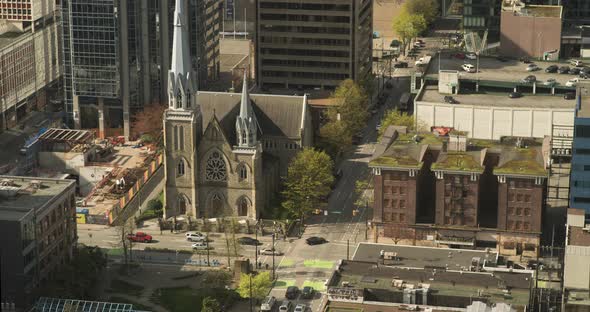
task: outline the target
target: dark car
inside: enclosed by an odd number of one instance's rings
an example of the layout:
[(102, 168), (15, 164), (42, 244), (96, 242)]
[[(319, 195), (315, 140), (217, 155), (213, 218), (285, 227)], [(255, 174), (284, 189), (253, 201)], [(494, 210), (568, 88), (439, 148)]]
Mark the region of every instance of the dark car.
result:
[(590, 67), (584, 67), (580, 69), (580, 72), (583, 73), (590, 74)]
[(508, 60), (508, 59), (502, 56), (497, 56), (496, 59), (497, 60), (501, 62), (507, 62)]
[(458, 59), (462, 59), (462, 60), (466, 58), (466, 55), (463, 53), (459, 53), (461, 52), (457, 53), (456, 53), (452, 55), (453, 57)]
[(590, 73), (582, 72), (580, 72), (579, 77), (580, 78), (585, 79), (589, 79), (590, 77)]
[(536, 77), (534, 75), (530, 75), (526, 77), (521, 81), (524, 83), (532, 83), (536, 82)]
[(238, 239), (238, 243), (242, 245), (260, 245), (260, 242), (256, 239), (254, 239), (250, 237), (242, 237)]
[(573, 92), (568, 92), (564, 94), (564, 99), (569, 100), (575, 99), (576, 98), (576, 94)]
[(565, 74), (569, 73), (570, 69), (569, 66), (563, 66), (559, 68), (558, 71), (559, 74)]
[(394, 68), (406, 68), (408, 67), (408, 63), (406, 62), (399, 62), (395, 64), (394, 63)]
[(453, 104), (457, 104), (460, 103), (451, 96), (444, 96), (444, 100), (446, 103)]
[(298, 295), (299, 291), (298, 287), (296, 286), (289, 286), (286, 291), (285, 296), (285, 298), (292, 300), (296, 299)]
[(531, 60), (529, 58), (525, 57), (521, 57), (520, 60), (522, 62), (526, 64), (532, 63), (531, 62)]
[(306, 243), (309, 245), (316, 245), (323, 244), (327, 242), (324, 238), (320, 237), (316, 237), (314, 236), (306, 239)]
[(518, 98), (522, 97), (522, 94), (518, 92), (512, 92), (509, 94), (509, 98)]
[(550, 73), (554, 73), (558, 71), (559, 67), (556, 65), (552, 65), (548, 66), (545, 70), (545, 72)]
[(314, 295), (314, 291), (313, 287), (307, 286), (305, 286), (302, 290), (301, 297), (304, 299), (312, 299)]
[(575, 67), (570, 69), (569, 74), (573, 75), (577, 75), (581, 72), (580, 68)]

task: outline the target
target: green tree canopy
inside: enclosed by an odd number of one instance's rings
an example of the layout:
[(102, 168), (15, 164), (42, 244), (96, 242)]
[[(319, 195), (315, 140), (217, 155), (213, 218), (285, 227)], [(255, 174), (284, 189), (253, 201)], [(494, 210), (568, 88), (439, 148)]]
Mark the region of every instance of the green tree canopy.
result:
[(201, 312), (222, 312), (221, 307), (219, 302), (214, 298), (208, 296), (203, 299), (202, 303)]
[(422, 15), (424, 18), (427, 24), (433, 23), (438, 15), (439, 4), (437, 0), (412, 0), (404, 2), (404, 8), (409, 14), (414, 15)]
[(393, 21), (393, 30), (399, 35), (402, 42), (403, 52), (412, 39), (416, 37), (421, 33), (427, 28), (427, 24), (424, 16), (415, 14), (410, 14), (407, 10), (403, 10), (399, 16)]
[(409, 131), (415, 130), (415, 124), (414, 117), (404, 112), (400, 112), (399, 110), (390, 110), (385, 113), (381, 122), (381, 127), (379, 130), (379, 137), (381, 137), (387, 128), (392, 125), (397, 126), (406, 126)]
[(238, 286), (238, 291), (239, 295), (243, 298), (250, 298), (250, 294), (252, 294), (252, 298), (257, 299), (263, 299), (268, 293), (272, 286), (272, 281), (270, 276), (270, 272), (267, 271), (256, 274), (258, 275), (246, 274), (241, 274), (240, 282)]
[(321, 199), (329, 194), (331, 190), (331, 186), (334, 180), (333, 173), (333, 163), (330, 157), (324, 152), (315, 150), (311, 148), (306, 148), (301, 151), (292, 159), (288, 169), (288, 173), (285, 184), (285, 189), (283, 193), (284, 200), (282, 205), (293, 214), (299, 217), (303, 221), (304, 215), (310, 212), (319, 205)]

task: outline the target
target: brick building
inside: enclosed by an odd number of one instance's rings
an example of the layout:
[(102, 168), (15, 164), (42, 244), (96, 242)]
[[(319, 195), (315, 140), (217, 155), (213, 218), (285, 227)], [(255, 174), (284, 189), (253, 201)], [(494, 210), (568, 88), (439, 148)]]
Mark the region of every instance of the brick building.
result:
[(471, 140), (461, 133), (442, 136), (431, 134), (415, 134), (405, 133), (405, 129), (391, 127), (386, 131), (369, 165), (374, 171), (375, 199), (373, 221), (376, 237), (384, 236), (413, 245), (461, 247), (485, 247), (496, 248), (504, 255), (536, 255), (539, 243), (547, 173), (543, 153), (548, 143), (544, 141), (529, 139), (504, 138), (500, 141)]

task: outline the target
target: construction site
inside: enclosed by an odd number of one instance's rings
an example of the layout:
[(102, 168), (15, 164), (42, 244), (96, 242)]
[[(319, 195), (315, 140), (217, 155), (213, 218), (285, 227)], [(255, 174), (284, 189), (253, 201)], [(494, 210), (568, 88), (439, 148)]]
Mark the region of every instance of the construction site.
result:
[[(159, 169), (164, 157), (157, 151), (157, 144), (144, 144), (138, 141), (126, 141), (121, 137), (113, 137), (105, 139), (97, 139), (93, 131), (50, 128), (43, 132), (32, 142), (25, 146), (21, 152), (25, 157), (31, 175), (43, 177), (58, 177), (76, 180), (77, 210), (77, 223), (112, 224), (125, 211), (124, 220), (135, 214), (143, 202), (147, 201), (154, 188), (163, 181), (163, 171)], [(141, 189), (149, 182), (149, 187), (145, 190)]]

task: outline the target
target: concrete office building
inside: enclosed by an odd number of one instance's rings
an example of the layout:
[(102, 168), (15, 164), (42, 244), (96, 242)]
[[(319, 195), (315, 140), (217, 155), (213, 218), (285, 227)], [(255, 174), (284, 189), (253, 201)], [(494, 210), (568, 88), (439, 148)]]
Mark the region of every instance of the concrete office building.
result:
[(75, 203), (75, 181), (64, 179), (48, 179), (24, 177), (0, 176), (0, 238), (1, 276), (2, 302), (14, 302), (19, 309), (30, 303), (33, 297), (35, 290), (52, 276), (60, 266), (71, 259), (77, 242)]
[[(99, 136), (121, 134), (130, 137), (130, 123), (134, 113), (153, 103), (165, 103), (168, 97), (167, 90), (167, 69), (170, 65), (171, 41), (174, 0), (128, 0), (124, 1), (106, 0), (66, 0), (62, 2), (63, 20), (63, 34), (65, 75), (65, 107), (68, 123), (77, 128), (99, 128)], [(206, 0), (186, 2), (188, 14), (188, 24), (192, 41), (191, 48), (193, 55), (200, 55), (200, 59), (190, 60), (199, 76), (200, 83), (204, 86), (206, 82), (217, 78), (219, 70), (219, 35), (221, 19), (221, 0)]]
[(257, 10), (257, 81), (260, 88), (307, 90), (317, 88), (333, 89), (344, 79), (360, 79), (371, 72), (372, 42), (372, 0), (295, 0), (291, 1), (259, 0)]
[(30, 1), (12, 1), (0, 0), (0, 132), (16, 125), (17, 122), (33, 110), (43, 110), (49, 99), (55, 97), (56, 86), (61, 75), (59, 51), (60, 23), (55, 8), (55, 2), (38, 0)]
[(474, 31), (483, 34), (486, 29), (488, 32), (488, 42), (494, 42), (499, 38), (500, 24), (500, 16), (501, 0), (463, 0), (462, 21), (463, 29), (466, 31)]
[(586, 215), (590, 215), (590, 173), (587, 169), (590, 165), (590, 84), (580, 84), (577, 89), (577, 104), (574, 122), (574, 132), (570, 181), (570, 201), (569, 206), (572, 208), (583, 209), (586, 213)]

